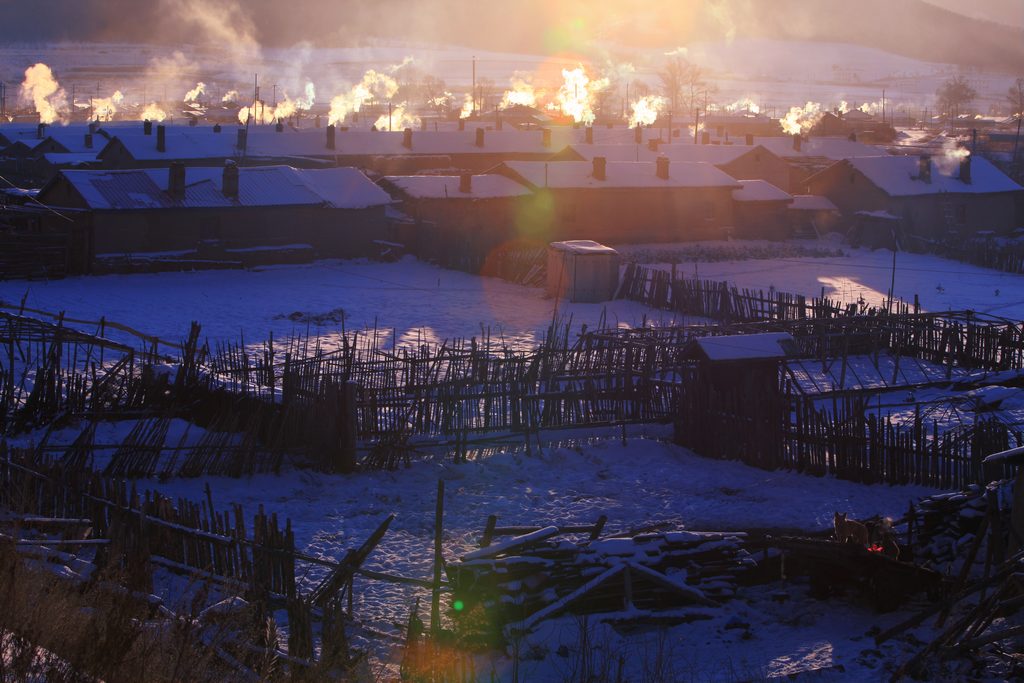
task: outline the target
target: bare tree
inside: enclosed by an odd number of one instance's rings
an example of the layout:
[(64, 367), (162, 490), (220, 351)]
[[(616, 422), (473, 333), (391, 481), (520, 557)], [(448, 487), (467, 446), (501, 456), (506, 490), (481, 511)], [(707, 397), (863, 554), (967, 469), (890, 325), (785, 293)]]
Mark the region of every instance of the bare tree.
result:
[(978, 97), (978, 93), (963, 76), (958, 74), (944, 83), (936, 92), (937, 102), (940, 111), (950, 119), (958, 119), (962, 108), (968, 105)]
[(1007, 100), (1011, 109), (1011, 115), (1015, 117), (1024, 117), (1024, 78), (1018, 78), (1015, 82), (1009, 89), (1007, 93)]
[(706, 82), (705, 74), (702, 68), (689, 62), (681, 57), (677, 56), (666, 62), (665, 68), (658, 74), (662, 85), (662, 93), (669, 101), (671, 110), (675, 112), (691, 112), (702, 107), (706, 94), (712, 92), (711, 86)]

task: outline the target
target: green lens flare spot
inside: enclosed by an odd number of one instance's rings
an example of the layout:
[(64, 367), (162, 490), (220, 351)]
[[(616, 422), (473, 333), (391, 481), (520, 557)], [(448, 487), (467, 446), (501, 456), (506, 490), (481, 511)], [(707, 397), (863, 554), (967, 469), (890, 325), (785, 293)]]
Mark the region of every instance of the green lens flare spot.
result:
[(453, 609), (458, 612), (461, 612), (465, 606), (463, 600), (455, 600), (452, 605)]

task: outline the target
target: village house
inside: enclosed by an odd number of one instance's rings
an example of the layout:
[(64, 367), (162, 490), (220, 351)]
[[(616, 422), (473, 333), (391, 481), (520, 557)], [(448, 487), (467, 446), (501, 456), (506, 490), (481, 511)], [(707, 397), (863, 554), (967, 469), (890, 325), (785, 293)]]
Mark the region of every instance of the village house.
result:
[(776, 240), (785, 239), (791, 236), (791, 221), (788, 208), (794, 199), (790, 194), (763, 180), (738, 180), (741, 187), (733, 191), (734, 206), (734, 236), (745, 239), (769, 239)]
[(177, 255), (205, 252), (222, 259), (244, 261), (246, 252), (275, 249), (307, 251), (316, 256), (352, 256), (368, 254), (375, 240), (387, 239), (385, 208), (393, 202), (387, 194), (355, 168), (300, 170), (284, 166), (240, 168), (230, 161), (221, 168), (189, 168), (177, 163), (168, 169), (113, 170), (61, 170), (38, 194), (41, 203), (88, 219), (88, 260), (92, 262), (116, 256), (159, 253)]
[(952, 235), (966, 236), (979, 231), (992, 231), (1005, 235), (1021, 225), (1021, 217), (1017, 213), (1023, 189), (985, 159), (967, 154), (960, 158), (920, 156), (882, 156), (857, 158), (841, 161), (809, 179), (807, 185), (812, 194), (826, 196), (849, 221), (859, 213), (874, 220), (886, 219), (903, 234), (927, 240), (936, 240)]
[(654, 162), (609, 162), (603, 157), (596, 157), (589, 162), (505, 162), (494, 171), (520, 182), (537, 193), (528, 221), (536, 238), (551, 241), (589, 239), (605, 243), (638, 242), (658, 242), (723, 238), (733, 223), (732, 190), (740, 188), (739, 182), (707, 162), (672, 164), (667, 157), (660, 157)]
[(793, 195), (792, 202), (787, 206), (790, 219), (791, 233), (794, 237), (811, 238), (818, 238), (830, 232), (836, 232), (842, 229), (841, 222), (841, 215), (837, 206), (826, 197), (813, 195)]
[(609, 162), (630, 161), (654, 162), (659, 156), (667, 157), (671, 163), (709, 163), (736, 179), (760, 179), (781, 188), (789, 187), (790, 181), (790, 166), (781, 158), (763, 145), (721, 144), (694, 145), (686, 142), (667, 144), (655, 137), (643, 144), (573, 144), (554, 158), (560, 160), (569, 160), (573, 155), (588, 160), (598, 156), (606, 158)]
[(525, 186), (505, 176), (496, 174), (476, 175), (465, 173), (458, 176), (417, 175), (413, 176), (386, 176), (378, 183), (401, 202), (401, 210), (415, 222), (412, 234), (400, 240), (420, 257), (454, 268), (477, 273), (486, 271), (487, 257), (500, 247), (529, 234), (529, 227), (524, 222), (533, 200), (533, 192)]
[(796, 135), (794, 136), (754, 138), (753, 142), (766, 148), (786, 163), (789, 168), (789, 178), (787, 184), (777, 184), (781, 188), (793, 194), (807, 193), (807, 179), (831, 166), (834, 162), (849, 159), (886, 155), (886, 150), (881, 147), (870, 145), (843, 137), (808, 137)]
[(859, 110), (854, 110), (846, 112), (826, 112), (812, 128), (810, 132), (811, 136), (844, 137), (857, 141), (869, 143), (891, 143), (896, 137), (895, 128), (889, 123), (875, 116)]

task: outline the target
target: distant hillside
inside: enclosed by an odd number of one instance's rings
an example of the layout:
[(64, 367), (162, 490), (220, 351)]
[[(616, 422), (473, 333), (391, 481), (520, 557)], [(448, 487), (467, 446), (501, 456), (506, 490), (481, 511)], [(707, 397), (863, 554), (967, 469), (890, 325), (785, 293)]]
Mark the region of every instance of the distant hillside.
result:
[[(776, 0), (766, 3), (737, 0), (732, 3), (737, 21), (736, 33), (753, 37), (805, 40), (850, 42), (922, 60), (995, 68), (1024, 73), (1024, 30), (964, 16), (919, 0), (858, 0), (815, 0), (812, 18), (807, 0)], [(716, 23), (711, 16), (703, 19), (709, 28)]]
[(681, 46), (691, 42), (743, 37), (854, 43), (921, 60), (994, 68), (1024, 74), (1024, 29), (968, 17), (920, 0), (617, 0), (613, 3), (598, 3), (593, 0), (514, 0), (510, 2), (480, 2), (476, 0), (377, 0), (304, 0), (292, 4), (273, 0), (162, 0), (144, 3), (137, 0), (0, 0), (0, 41), (58, 41), (62, 40), (155, 43), (174, 45), (190, 42), (226, 43), (245, 39), (266, 46), (286, 47), (305, 41), (318, 46), (350, 46), (375, 36), (535, 54), (574, 52), (590, 54), (611, 43), (640, 48)]

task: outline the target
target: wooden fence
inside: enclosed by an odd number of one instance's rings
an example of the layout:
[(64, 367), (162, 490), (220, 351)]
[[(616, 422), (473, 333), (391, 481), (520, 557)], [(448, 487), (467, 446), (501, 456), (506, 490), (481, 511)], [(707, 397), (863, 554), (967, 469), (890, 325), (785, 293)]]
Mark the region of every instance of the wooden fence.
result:
[(180, 499), (176, 501), (148, 492), (140, 494), (123, 480), (115, 480), (94, 472), (66, 468), (62, 463), (37, 458), (34, 451), (11, 449), (0, 441), (0, 506), (16, 513), (48, 518), (88, 520), (92, 530), (92, 538), (109, 540), (106, 560), (126, 562), (129, 573), (155, 556), (179, 568), (188, 568), (240, 582), (258, 593), (295, 597), (295, 567), (294, 536), (288, 520), (282, 529), (275, 514), (267, 515), (262, 509), (254, 516), (251, 531), (247, 530), (243, 511), (239, 504), (218, 512), (209, 488), (206, 500), (200, 503)]

